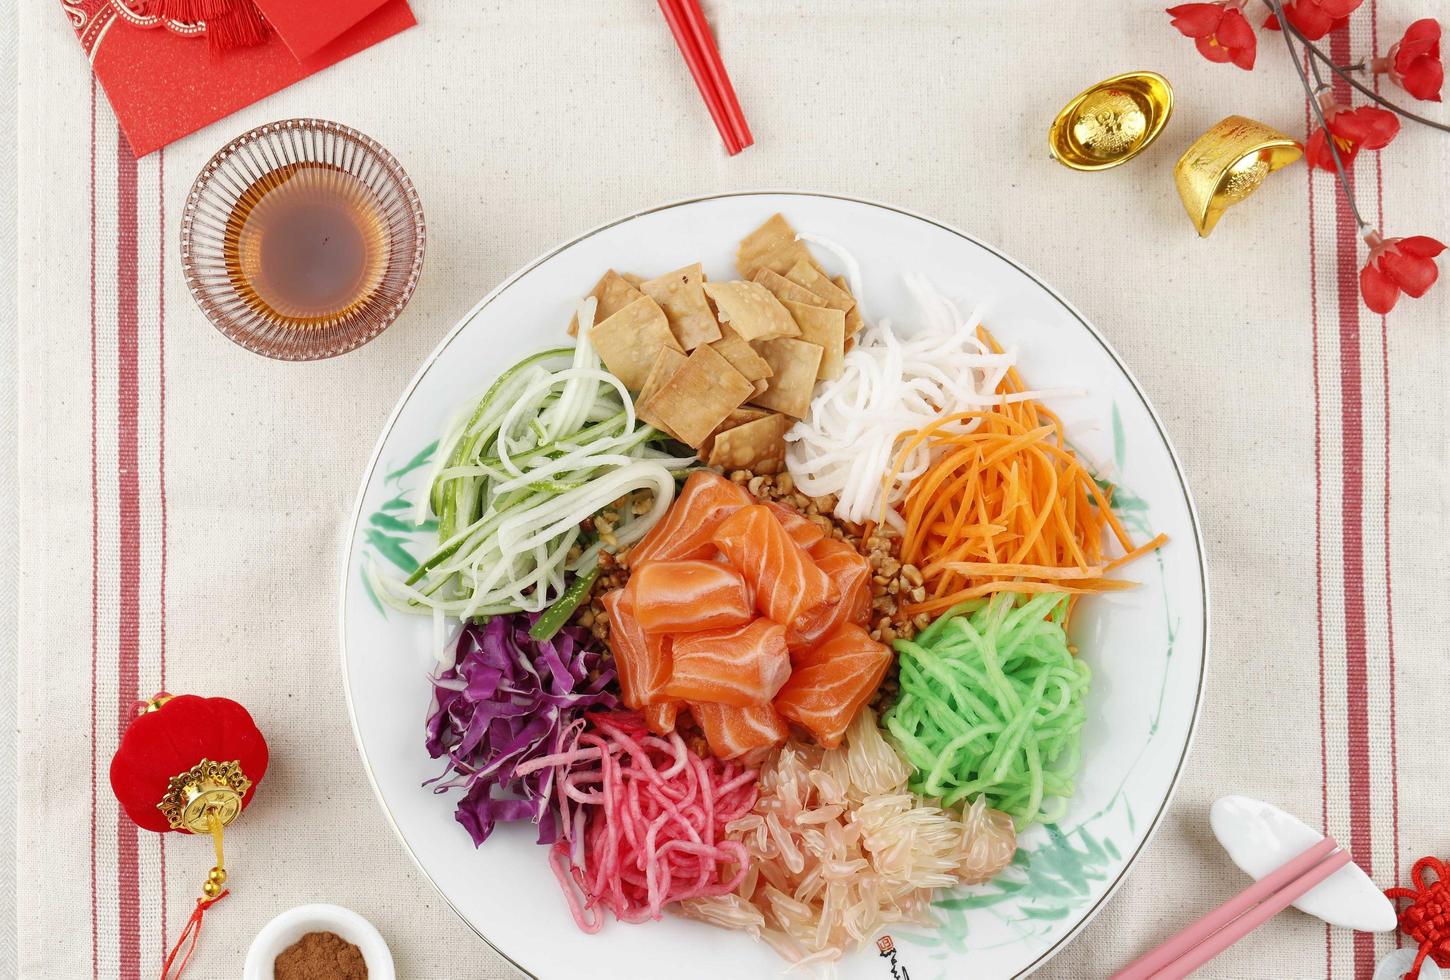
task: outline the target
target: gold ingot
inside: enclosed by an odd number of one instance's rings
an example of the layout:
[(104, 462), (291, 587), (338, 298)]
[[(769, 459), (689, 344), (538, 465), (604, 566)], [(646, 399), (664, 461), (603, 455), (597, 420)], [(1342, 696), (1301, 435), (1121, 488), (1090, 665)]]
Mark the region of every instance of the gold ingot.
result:
[(1153, 142), (1162, 131), (1172, 112), (1173, 98), (1171, 86), (1163, 76), (1149, 71), (1135, 71), (1114, 76), (1088, 88), (1069, 101), (1058, 114), (1049, 131), (1049, 149), (1054, 158), (1070, 168), (1085, 171), (1104, 170), (1121, 164), (1133, 158)]
[(1175, 181), (1185, 208), (1202, 238), (1209, 235), (1227, 208), (1240, 202), (1253, 193), (1269, 174), (1301, 158), (1304, 150), (1299, 142), (1254, 120), (1235, 115), (1225, 118), (1208, 130), (1188, 148), (1175, 166)]

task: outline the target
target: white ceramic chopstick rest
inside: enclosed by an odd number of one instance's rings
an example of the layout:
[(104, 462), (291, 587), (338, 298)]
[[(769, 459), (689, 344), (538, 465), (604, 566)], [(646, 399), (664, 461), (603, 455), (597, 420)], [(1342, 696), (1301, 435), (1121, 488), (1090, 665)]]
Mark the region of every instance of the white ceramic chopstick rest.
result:
[[(1401, 980), (1412, 967), (1418, 951), (1415, 947), (1403, 947), (1395, 950), (1379, 961), (1372, 980)], [(1427, 957), (1422, 964), (1418, 980), (1442, 980), (1444, 974), (1434, 961)]]
[[(1244, 796), (1230, 795), (1215, 801), (1210, 812), (1210, 823), (1213, 833), (1237, 866), (1256, 880), (1278, 868), (1322, 839), (1324, 835), (1290, 814), (1271, 804)], [(1361, 931), (1378, 932), (1393, 930), (1398, 925), (1394, 907), (1361, 868), (1351, 862), (1292, 904), (1300, 910), (1334, 925)]]

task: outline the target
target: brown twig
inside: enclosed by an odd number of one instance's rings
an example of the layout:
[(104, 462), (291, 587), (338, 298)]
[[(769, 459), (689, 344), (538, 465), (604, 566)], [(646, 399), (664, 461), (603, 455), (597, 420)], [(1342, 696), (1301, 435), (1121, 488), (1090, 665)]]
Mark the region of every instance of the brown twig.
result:
[(1292, 34), (1309, 53), (1312, 59), (1321, 62), (1339, 77), (1374, 102), (1408, 119), (1450, 134), (1450, 126), (1419, 115), (1385, 98), (1353, 77), (1350, 71), (1357, 66), (1343, 67), (1336, 65), (1331, 57), (1302, 34), (1283, 14), (1279, 0), (1264, 0), (1265, 4), (1274, 12), (1283, 33), (1287, 35)]
[[(1283, 37), (1292, 62), (1299, 77), (1314, 113), (1325, 132), (1327, 146), (1330, 152), (1341, 188), (1362, 233), (1368, 227), (1359, 210), (1337, 146), (1328, 126), (1326, 118), (1318, 96), (1326, 87), (1316, 65), (1310, 60), (1318, 85), (1317, 89), (1312, 85), (1303, 65), (1300, 53), (1295, 50), (1289, 30), (1284, 30)], [(1282, 25), (1288, 24), (1278, 0), (1264, 0)], [(1295, 30), (1294, 37), (1300, 37), (1301, 43), (1308, 45)]]

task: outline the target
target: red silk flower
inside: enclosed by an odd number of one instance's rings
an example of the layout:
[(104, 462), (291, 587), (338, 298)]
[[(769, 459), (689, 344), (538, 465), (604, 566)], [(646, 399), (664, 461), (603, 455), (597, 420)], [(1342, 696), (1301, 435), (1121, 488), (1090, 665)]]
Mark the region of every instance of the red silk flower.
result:
[(1440, 51), (1441, 27), (1435, 19), (1425, 18), (1412, 23), (1406, 31), (1402, 39), (1391, 47), (1387, 56), (1375, 58), (1372, 63), (1373, 72), (1388, 74), (1393, 81), (1416, 99), (1439, 102), (1444, 78), (1444, 69)]
[(1360, 274), (1360, 289), (1366, 305), (1375, 313), (1388, 313), (1395, 305), (1402, 291), (1412, 298), (1420, 298), (1438, 279), (1438, 269), (1434, 259), (1446, 248), (1443, 243), (1427, 236), (1381, 239), (1378, 232), (1372, 232), (1364, 237), (1371, 250), (1368, 259)]
[(1216, 63), (1231, 62), (1242, 69), (1249, 70), (1254, 66), (1256, 51), (1256, 35), (1240, 9), (1241, 3), (1233, 0), (1220, 0), (1212, 3), (1187, 3), (1166, 10), (1173, 18), (1172, 23), (1182, 34), (1195, 40), (1196, 47), (1205, 58)]
[[(1344, 25), (1350, 15), (1362, 4), (1364, 0), (1288, 0), (1283, 6), (1285, 16), (1298, 31), (1311, 41), (1319, 40), (1331, 31)], [(1273, 30), (1280, 29), (1277, 19), (1272, 13), (1264, 25)]]
[(1328, 135), (1323, 127), (1316, 129), (1306, 144), (1305, 155), (1310, 166), (1334, 171), (1334, 161), (1327, 139), (1332, 136), (1344, 167), (1348, 169), (1361, 149), (1378, 150), (1388, 145), (1398, 134), (1400, 127), (1399, 119), (1395, 113), (1372, 106), (1364, 106), (1351, 109), (1335, 101), (1331, 95), (1327, 93), (1321, 98), (1321, 107), (1328, 125)]

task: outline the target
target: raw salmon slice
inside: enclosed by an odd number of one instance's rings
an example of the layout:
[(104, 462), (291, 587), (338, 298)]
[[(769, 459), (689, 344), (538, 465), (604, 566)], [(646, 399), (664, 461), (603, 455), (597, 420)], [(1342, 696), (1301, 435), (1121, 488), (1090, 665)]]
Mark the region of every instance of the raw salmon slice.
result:
[(752, 588), (756, 608), (769, 619), (781, 624), (794, 623), (802, 614), (838, 597), (837, 587), (815, 564), (808, 553), (792, 538), (768, 507), (757, 504), (736, 511), (716, 529), (713, 539), (732, 565), (741, 571)]
[(670, 636), (661, 634), (647, 635), (635, 617), (634, 596), (630, 587), (607, 592), (601, 599), (610, 623), (609, 645), (613, 654), (623, 702), (629, 707), (638, 709), (661, 698), (663, 689), (670, 677)]
[(702, 702), (691, 704), (690, 710), (705, 736), (712, 754), (721, 759), (733, 759), (754, 751), (770, 748), (783, 742), (788, 734), (788, 727), (770, 703), (739, 707), (734, 707), (716, 703)]
[(809, 730), (819, 744), (831, 749), (838, 746), (854, 717), (879, 686), (892, 659), (891, 649), (871, 639), (861, 626), (846, 624), (798, 659), (796, 669), (773, 702), (780, 714)]
[(718, 525), (736, 511), (753, 503), (753, 499), (744, 488), (713, 472), (698, 470), (691, 474), (663, 518), (628, 553), (629, 567), (637, 569), (645, 561), (684, 559), (706, 559), (714, 556), (715, 549), (710, 539)]
[(745, 578), (735, 569), (720, 562), (697, 560), (650, 561), (634, 572), (629, 583), (635, 599), (635, 614), (640, 626), (648, 633), (665, 632), (692, 632), (741, 626), (755, 618)]
[(741, 627), (677, 635), (672, 650), (672, 675), (664, 690), (665, 696), (692, 701), (707, 701), (740, 707), (769, 702), (790, 677), (791, 665), (785, 641), (785, 628), (764, 618)]
[(825, 531), (805, 517), (774, 501), (768, 501), (764, 504), (777, 518), (790, 536), (802, 547), (808, 550), (825, 537)]
[(840, 593), (840, 599), (806, 614), (787, 629), (787, 643), (795, 660), (801, 651), (813, 646), (826, 636), (849, 623), (865, 626), (868, 620), (871, 600), (870, 584), (872, 571), (868, 560), (847, 543), (838, 539), (824, 537), (809, 549), (813, 561), (836, 585)]
[(670, 700), (647, 705), (643, 708), (641, 713), (649, 730), (655, 734), (662, 736), (666, 736), (674, 732), (676, 725), (681, 702)]

